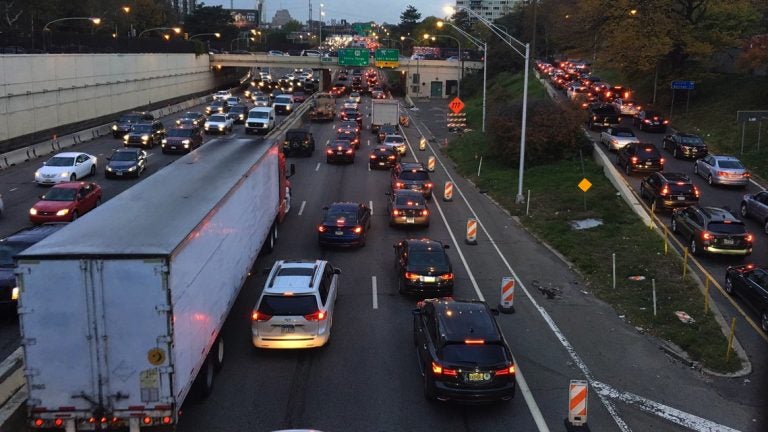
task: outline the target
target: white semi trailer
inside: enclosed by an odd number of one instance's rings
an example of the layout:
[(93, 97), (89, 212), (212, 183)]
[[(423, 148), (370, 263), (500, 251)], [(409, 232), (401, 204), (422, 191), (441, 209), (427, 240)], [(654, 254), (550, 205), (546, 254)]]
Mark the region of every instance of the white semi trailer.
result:
[(229, 141), (224, 145), (207, 145), (166, 167), (18, 256), (17, 276), (21, 292), (19, 304), (25, 372), (29, 397), (27, 403), (29, 427), (45, 429), (54, 428), (67, 431), (128, 429), (132, 432), (147, 429), (173, 430), (180, 407), (194, 387), (204, 394), (211, 391), (215, 372), (224, 362), (224, 342), (220, 331), (260, 250), (270, 251), (277, 237), (277, 226), (290, 208), (290, 190), (285, 162), (276, 140), (259, 143), (244, 139)]

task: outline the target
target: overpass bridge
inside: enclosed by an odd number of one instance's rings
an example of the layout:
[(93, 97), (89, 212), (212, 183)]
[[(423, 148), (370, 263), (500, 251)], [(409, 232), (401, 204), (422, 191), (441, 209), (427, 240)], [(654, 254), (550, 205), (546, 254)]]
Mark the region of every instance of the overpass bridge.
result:
[[(482, 62), (475, 61), (453, 62), (442, 60), (413, 60), (406, 58), (401, 58), (399, 67), (386, 69), (401, 72), (402, 79), (407, 85), (407, 94), (411, 97), (421, 97), (446, 98), (456, 93), (459, 78), (464, 74), (481, 70)], [(210, 65), (216, 68), (225, 67), (261, 67), (293, 69), (300, 68), (328, 69), (332, 71), (349, 68), (349, 66), (339, 66), (337, 57), (277, 56), (270, 56), (263, 53), (251, 54), (210, 54)]]

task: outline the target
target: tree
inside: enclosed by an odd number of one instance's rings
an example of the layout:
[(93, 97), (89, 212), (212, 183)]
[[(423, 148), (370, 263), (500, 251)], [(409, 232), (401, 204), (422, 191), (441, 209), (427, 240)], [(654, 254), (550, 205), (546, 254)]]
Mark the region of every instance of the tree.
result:
[(416, 24), (421, 18), (421, 13), (417, 9), (417, 8), (411, 5), (408, 5), (405, 11), (402, 12), (400, 16), (401, 21), (400, 25), (408, 25), (412, 26)]
[(190, 35), (208, 33), (219, 33), (223, 36), (220, 39), (225, 40), (236, 37), (236, 29), (232, 26), (233, 22), (232, 16), (230, 12), (221, 6), (205, 6), (203, 5), (196, 8), (190, 15), (186, 17), (184, 25), (184, 31)]

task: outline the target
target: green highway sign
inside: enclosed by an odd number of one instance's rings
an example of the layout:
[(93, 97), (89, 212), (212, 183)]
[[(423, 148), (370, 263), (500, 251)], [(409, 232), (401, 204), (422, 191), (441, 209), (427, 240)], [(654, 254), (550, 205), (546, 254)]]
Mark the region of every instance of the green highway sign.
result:
[(364, 36), (369, 33), (372, 32), (372, 27), (370, 23), (355, 23), (352, 27), (355, 32), (360, 36)]
[(369, 62), (369, 52), (367, 49), (359, 48), (347, 48), (338, 50), (338, 66), (357, 66), (359, 67), (368, 66)]
[(385, 67), (395, 68), (399, 66), (399, 50), (395, 49), (380, 49), (375, 50), (375, 67), (387, 68)]

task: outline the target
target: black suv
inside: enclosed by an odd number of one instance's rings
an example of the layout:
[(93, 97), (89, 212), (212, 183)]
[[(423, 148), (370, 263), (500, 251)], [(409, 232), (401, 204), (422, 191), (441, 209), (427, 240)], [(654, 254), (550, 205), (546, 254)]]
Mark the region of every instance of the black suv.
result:
[(647, 172), (662, 171), (664, 166), (664, 160), (655, 145), (651, 143), (631, 143), (618, 150), (617, 155), (617, 164), (624, 169), (625, 173), (629, 176), (634, 172)]
[(139, 123), (132, 125), (131, 129), (126, 135), (124, 139), (124, 144), (126, 147), (133, 146), (138, 146), (144, 148), (154, 147), (156, 144), (160, 144), (166, 135), (166, 130), (162, 122), (155, 120), (155, 121), (143, 123)]
[(413, 335), (423, 379), (424, 396), (429, 400), (449, 400), (474, 403), (513, 399), (515, 392), (515, 363), (509, 348), (494, 317), (497, 312), (490, 309), (485, 302), (475, 300), (429, 299), (418, 303), (418, 307), (413, 310)]
[(643, 179), (640, 185), (640, 194), (641, 198), (646, 199), (650, 202), (651, 210), (654, 212), (659, 209), (668, 209), (693, 205), (698, 203), (699, 199), (699, 192), (688, 176), (682, 173), (666, 172), (656, 172)]
[(589, 106), (588, 113), (587, 125), (590, 130), (593, 130), (597, 128), (606, 128), (620, 123), (620, 116), (615, 106), (610, 104), (598, 103), (594, 103)]
[(708, 153), (708, 149), (702, 138), (697, 135), (690, 134), (679, 132), (677, 132), (665, 137), (662, 142), (662, 148), (672, 153), (673, 157), (678, 158), (692, 158), (696, 159), (706, 156)]
[(123, 138), (124, 135), (130, 131), (132, 125), (137, 123), (153, 121), (154, 117), (153, 114), (146, 112), (133, 112), (124, 114), (117, 120), (115, 125), (112, 126), (112, 133), (114, 138)]
[(287, 157), (296, 153), (301, 153), (307, 156), (311, 156), (315, 149), (315, 141), (312, 133), (307, 129), (289, 129), (286, 133), (283, 145), (283, 152)]
[(406, 189), (418, 191), (427, 199), (432, 199), (433, 184), (430, 179), (428, 172), (421, 163), (413, 162), (400, 162), (392, 169), (391, 178), (391, 190), (402, 189)]
[(380, 126), (377, 135), (377, 139), (379, 143), (383, 142), (387, 135), (395, 135), (399, 134), (399, 132), (396, 125), (393, 125), (388, 123)]
[(427, 296), (449, 296), (453, 295), (454, 277), (450, 261), (445, 251), (449, 246), (435, 240), (423, 238), (421, 239), (406, 239), (394, 244), (395, 254), (395, 264), (398, 274), (398, 291), (402, 294), (410, 293)]
[(69, 223), (64, 222), (52, 222), (41, 225), (22, 229), (0, 240), (0, 313), (5, 317), (15, 315), (19, 291), (16, 282), (14, 256), (62, 228)]
[(205, 109), (206, 114), (209, 115), (213, 114), (220, 113), (226, 114), (229, 110), (229, 103), (225, 100), (214, 100), (208, 104)]
[(399, 154), (393, 149), (386, 146), (380, 145), (373, 148), (370, 153), (369, 160), (369, 166), (371, 170), (384, 168), (385, 169), (391, 169), (399, 162)]
[(768, 267), (759, 267), (752, 264), (728, 267), (726, 271), (725, 282), (725, 289), (730, 295), (742, 297), (744, 301), (760, 315), (760, 324), (763, 331), (768, 333)]
[(714, 254), (746, 256), (752, 254), (753, 240), (753, 235), (748, 232), (743, 222), (725, 209), (713, 207), (702, 207), (696, 205), (673, 210), (671, 222), (671, 230), (685, 239), (688, 243), (691, 254), (697, 255), (703, 252)]

